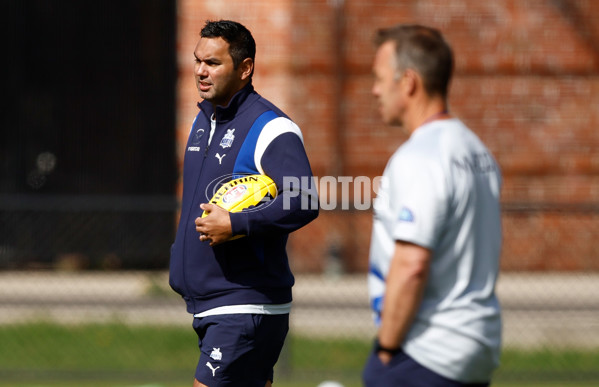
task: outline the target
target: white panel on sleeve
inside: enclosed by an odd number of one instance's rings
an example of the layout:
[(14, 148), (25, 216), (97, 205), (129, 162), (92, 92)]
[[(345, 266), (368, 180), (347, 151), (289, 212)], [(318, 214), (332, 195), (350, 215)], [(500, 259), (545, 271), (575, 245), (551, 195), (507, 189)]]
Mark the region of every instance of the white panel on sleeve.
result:
[(291, 132), (296, 134), (303, 143), (303, 137), (300, 128), (292, 121), (285, 117), (277, 117), (266, 124), (262, 130), (257, 141), (254, 157), (254, 161), (257, 168), (260, 173), (264, 175), (264, 171), (261, 165), (261, 160), (266, 150), (273, 140), (282, 134)]
[(403, 157), (394, 158), (393, 169), (396, 179), (390, 179), (396, 203), (392, 236), (396, 240), (402, 240), (416, 244), (429, 249), (434, 246), (437, 240), (439, 229), (446, 214), (447, 194), (442, 171), (436, 165), (421, 157), (417, 157), (413, 154), (408, 154)]

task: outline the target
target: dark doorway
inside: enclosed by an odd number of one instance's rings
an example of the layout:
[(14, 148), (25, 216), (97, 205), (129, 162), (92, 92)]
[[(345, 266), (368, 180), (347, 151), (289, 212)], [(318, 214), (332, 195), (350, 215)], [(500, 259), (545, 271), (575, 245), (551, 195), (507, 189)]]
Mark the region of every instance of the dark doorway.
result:
[(160, 0), (83, 1), (46, 0), (12, 0), (0, 4), (4, 44), (3, 85), (5, 93), (0, 140), (0, 267), (55, 266), (68, 257), (74, 265), (89, 267), (166, 268), (174, 225), (175, 204), (174, 195), (177, 172), (175, 153), (176, 17), (175, 1)]

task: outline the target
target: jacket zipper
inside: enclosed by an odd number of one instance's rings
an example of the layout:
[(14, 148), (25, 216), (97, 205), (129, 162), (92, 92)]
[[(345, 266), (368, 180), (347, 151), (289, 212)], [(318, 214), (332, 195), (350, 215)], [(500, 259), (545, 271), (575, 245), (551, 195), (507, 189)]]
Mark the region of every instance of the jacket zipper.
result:
[[(185, 246), (187, 241), (186, 238), (187, 233), (185, 231), (184, 235), (184, 239), (182, 249), (183, 258), (182, 267), (182, 275), (186, 293), (189, 297), (195, 311), (195, 301), (189, 289), (188, 282), (186, 274), (185, 266), (187, 261), (185, 252), (186, 250)], [(210, 145), (207, 140), (207, 143), (202, 160), (202, 162), (198, 176), (195, 189), (194, 194), (192, 198), (192, 202), (196, 199), (198, 186), (201, 181), (202, 176), (204, 167), (208, 154), (210, 147)], [(187, 219), (185, 225), (189, 224), (189, 220), (192, 211), (187, 215)]]

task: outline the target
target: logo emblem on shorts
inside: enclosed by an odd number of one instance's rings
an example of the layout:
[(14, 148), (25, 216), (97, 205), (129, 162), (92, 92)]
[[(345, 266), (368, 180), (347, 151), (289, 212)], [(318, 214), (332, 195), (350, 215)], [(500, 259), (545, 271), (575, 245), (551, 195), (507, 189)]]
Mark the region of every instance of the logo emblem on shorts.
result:
[(234, 133), (235, 129), (227, 129), (227, 133), (223, 136), (219, 145), (224, 149), (230, 147), (231, 147), (232, 144), (235, 138), (235, 137)]
[(207, 361), (206, 365), (212, 372), (214, 378), (215, 376), (216, 371), (219, 367), (220, 369), (220, 367), (221, 366), (213, 367), (209, 361), (208, 363)]
[(213, 348), (212, 353), (211, 351), (210, 358), (212, 358), (214, 360), (218, 361), (222, 360), (222, 353), (220, 350), (220, 348)]

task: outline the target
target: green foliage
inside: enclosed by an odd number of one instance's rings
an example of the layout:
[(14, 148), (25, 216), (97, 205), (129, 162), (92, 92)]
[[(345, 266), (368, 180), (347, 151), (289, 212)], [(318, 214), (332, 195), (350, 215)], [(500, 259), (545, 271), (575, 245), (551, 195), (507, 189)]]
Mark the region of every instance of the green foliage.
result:
[(316, 371), (337, 370), (343, 371), (350, 370), (356, 370), (361, 371), (365, 363), (372, 345), (371, 341), (363, 341), (347, 339), (314, 339), (295, 336), (290, 338), (289, 343), (292, 355), (291, 360), (292, 366), (304, 370)]
[(503, 351), (502, 362), (502, 367), (512, 372), (518, 371), (551, 372), (565, 372), (575, 370), (578, 372), (599, 372), (599, 349), (593, 350), (586, 350), (568, 349), (558, 350), (544, 348), (546, 349), (519, 351), (507, 349)]
[[(14, 325), (0, 325), (0, 387), (143, 387), (189, 387), (198, 358), (197, 338), (191, 327), (107, 324), (62, 325), (43, 323)], [(348, 387), (360, 387), (360, 375), (371, 347), (370, 340), (311, 338), (300, 336), (290, 336), (275, 372), (275, 384), (279, 387), (313, 387), (323, 380), (338, 380)], [(599, 349), (589, 350), (568, 349), (564, 350), (547, 349), (531, 351), (506, 349), (502, 357), (502, 365), (496, 375), (494, 387), (522, 387), (557, 386), (582, 387), (599, 385)]]
[(516, 380), (542, 381), (546, 385), (551, 386), (555, 383), (560, 386), (568, 386), (572, 383), (579, 381), (594, 381), (591, 385), (599, 385), (599, 349), (555, 349), (544, 348), (533, 350), (521, 350), (507, 349), (503, 351), (500, 367), (496, 374), (496, 380), (506, 382)]
[(197, 339), (193, 331), (175, 327), (131, 326), (120, 324), (70, 325), (40, 324), (36, 324), (0, 326), (0, 370), (21, 369), (41, 370), (45, 369), (58, 370), (134, 370), (142, 369), (163, 370), (193, 369), (197, 361), (198, 352), (195, 343)]

